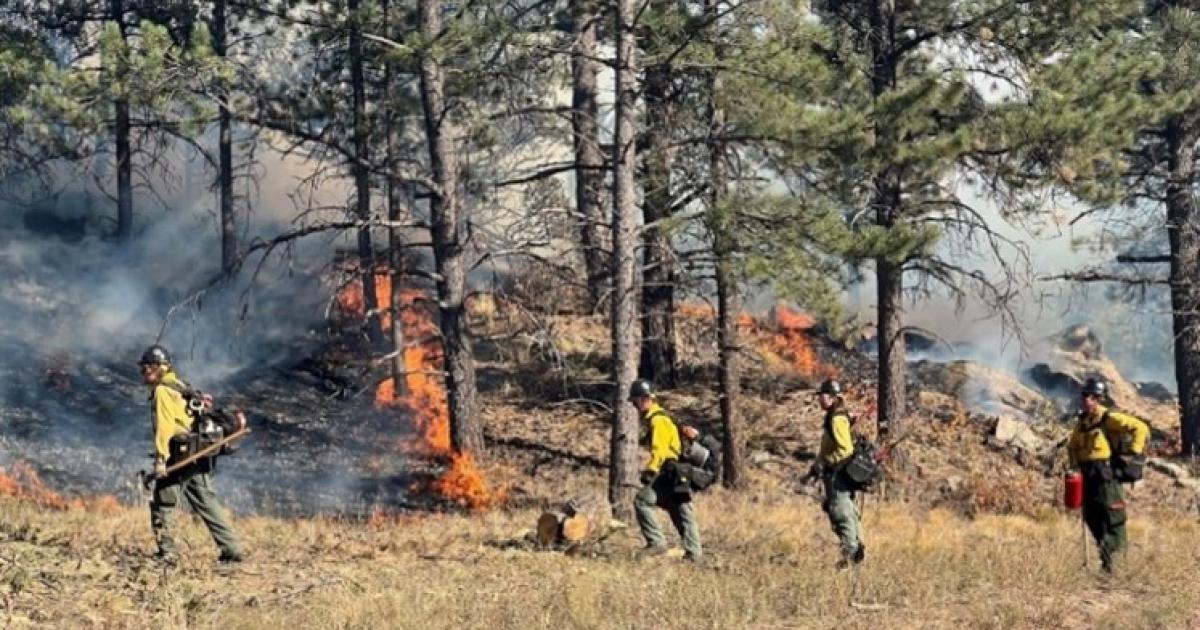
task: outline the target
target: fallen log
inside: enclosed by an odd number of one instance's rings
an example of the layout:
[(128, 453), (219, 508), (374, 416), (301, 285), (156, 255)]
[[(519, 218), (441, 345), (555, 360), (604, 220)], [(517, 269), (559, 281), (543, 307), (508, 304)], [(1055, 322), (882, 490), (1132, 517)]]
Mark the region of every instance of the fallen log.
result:
[(542, 513), (538, 518), (535, 535), (538, 546), (544, 548), (559, 545), (574, 546), (601, 537), (609, 529), (611, 518), (611, 509), (607, 500), (599, 495), (580, 498), (569, 501), (560, 508)]

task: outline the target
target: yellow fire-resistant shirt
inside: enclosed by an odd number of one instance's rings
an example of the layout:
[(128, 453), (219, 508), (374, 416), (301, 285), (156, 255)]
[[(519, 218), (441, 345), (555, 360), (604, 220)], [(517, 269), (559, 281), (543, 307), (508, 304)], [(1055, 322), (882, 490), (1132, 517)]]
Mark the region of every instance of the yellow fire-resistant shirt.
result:
[(669, 459), (678, 459), (682, 450), (680, 435), (677, 426), (661, 407), (657, 403), (653, 403), (642, 418), (649, 423), (648, 432), (648, 442), (650, 453), (650, 458), (644, 469), (658, 473), (664, 462)]
[(162, 381), (151, 389), (151, 397), (152, 431), (155, 457), (167, 461), (169, 453), (169, 441), (173, 436), (191, 431), (193, 421), (187, 410), (187, 406), (183, 396), (178, 390), (168, 385), (184, 386), (182, 382), (174, 372), (169, 371), (164, 374)]
[(850, 419), (844, 410), (837, 409), (829, 412), (825, 421), (826, 425), (823, 430), (818, 456), (822, 464), (827, 467), (836, 465), (846, 460), (853, 454), (854, 448)]
[(1068, 444), (1068, 452), (1072, 464), (1077, 465), (1084, 462), (1109, 460), (1113, 453), (1112, 444), (1119, 444), (1123, 435), (1131, 438), (1130, 449), (1135, 454), (1143, 454), (1149, 435), (1149, 428), (1146, 423), (1131, 415), (1099, 406), (1095, 414), (1087, 417), (1081, 416), (1079, 422), (1070, 436)]

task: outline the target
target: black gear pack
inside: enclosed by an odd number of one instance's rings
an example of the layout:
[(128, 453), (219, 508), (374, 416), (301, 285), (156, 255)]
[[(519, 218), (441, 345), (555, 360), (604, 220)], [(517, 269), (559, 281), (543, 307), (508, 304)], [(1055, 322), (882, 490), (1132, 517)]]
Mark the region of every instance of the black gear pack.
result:
[(883, 470), (876, 458), (876, 446), (865, 437), (860, 436), (855, 439), (854, 452), (844, 464), (843, 472), (856, 491), (868, 492), (882, 479)]
[(721, 469), (723, 444), (715, 437), (708, 434), (703, 434), (683, 448), (677, 467), (681, 477), (681, 481), (687, 483), (692, 490), (699, 491), (705, 490), (712, 486), (719, 477)]
[[(216, 407), (211, 395), (195, 389), (181, 381), (177, 383), (162, 383), (162, 385), (180, 393), (186, 404), (188, 413), (192, 420), (192, 428), (189, 432), (175, 436), (170, 440), (168, 466), (212, 446), (227, 437), (237, 434), (246, 428), (245, 414), (239, 410)], [(206, 457), (201, 467), (211, 470), (215, 456), (235, 453), (240, 445), (235, 441), (224, 445), (210, 457)]]
[[(883, 474), (882, 467), (876, 457), (877, 448), (870, 440), (863, 436), (855, 436), (853, 444), (853, 451), (849, 458), (838, 464), (833, 472), (843, 474), (848, 481), (853, 491), (869, 492), (882, 478)], [(828, 414), (824, 423), (824, 428), (830, 439), (834, 441), (833, 426), (833, 419), (838, 415), (844, 415), (845, 411), (838, 413), (832, 413)]]

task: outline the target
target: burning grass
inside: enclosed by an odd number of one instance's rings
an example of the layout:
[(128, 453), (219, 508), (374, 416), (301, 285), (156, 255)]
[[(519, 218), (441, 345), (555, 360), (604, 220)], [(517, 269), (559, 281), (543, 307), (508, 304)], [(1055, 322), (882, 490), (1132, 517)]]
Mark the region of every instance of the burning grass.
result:
[(116, 511), (120, 504), (113, 495), (105, 495), (94, 497), (86, 497), (66, 498), (47, 487), (36, 470), (24, 462), (17, 462), (9, 468), (0, 467), (0, 496), (10, 497), (31, 502), (39, 507), (62, 511), (73, 510), (90, 510), (111, 513)]
[[(740, 312), (736, 323), (742, 333), (748, 336), (770, 370), (791, 372), (807, 380), (820, 380), (839, 377), (840, 369), (820, 359), (814, 346), (816, 321), (809, 315), (780, 302), (764, 317), (757, 317), (747, 312)], [(701, 302), (684, 302), (676, 307), (676, 316), (683, 321), (714, 321), (717, 314), (711, 305)]]
[(1117, 580), (1102, 579), (1094, 561), (1083, 569), (1078, 519), (1048, 507), (1035, 517), (985, 515), (974, 520), (896, 503), (867, 503), (865, 513), (869, 560), (859, 572), (833, 572), (836, 543), (815, 500), (761, 484), (746, 495), (709, 494), (698, 503), (709, 563), (700, 568), (668, 559), (637, 561), (632, 552), (641, 543), (632, 529), (617, 535), (611, 555), (591, 559), (512, 549), (497, 543), (520, 536), (537, 511), (495, 511), (482, 515), (429, 515), (408, 517), (384, 527), (326, 519), (242, 519), (237, 524), (253, 555), (247, 564), (231, 572), (217, 572), (214, 550), (200, 524), (183, 519), (184, 563), (175, 573), (162, 573), (147, 559), (152, 545), (143, 509), (122, 509), (111, 515), (71, 511), (66, 519), (29, 503), (0, 498), (0, 608), (13, 626), (297, 628), (356, 627), (453, 628), (487, 626), (495, 629), (558, 627), (619, 628), (812, 628), (1110, 627), (1133, 628), (1193, 627), (1200, 614), (1193, 566), (1200, 555), (1200, 523), (1174, 515), (1151, 515), (1135, 509), (1130, 531), (1132, 543)]
[(839, 377), (839, 371), (836, 367), (823, 362), (818, 357), (813, 346), (812, 330), (815, 326), (815, 320), (803, 313), (790, 308), (783, 304), (777, 304), (772, 313), (774, 328), (765, 333), (761, 346), (770, 365), (774, 361), (782, 360), (783, 364), (805, 378), (816, 380)]

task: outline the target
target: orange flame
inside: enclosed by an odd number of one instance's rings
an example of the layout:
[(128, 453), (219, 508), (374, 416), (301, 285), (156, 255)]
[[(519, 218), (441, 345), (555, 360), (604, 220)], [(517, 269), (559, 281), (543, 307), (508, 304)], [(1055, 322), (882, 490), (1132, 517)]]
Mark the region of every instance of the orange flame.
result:
[(29, 501), (40, 507), (64, 511), (85, 509), (107, 513), (115, 513), (121, 505), (113, 495), (104, 495), (97, 497), (83, 497), (67, 499), (47, 487), (35, 470), (25, 462), (18, 462), (12, 466), (11, 476), (4, 468), (0, 466), (0, 496), (6, 496)]
[[(807, 314), (780, 303), (772, 309), (771, 318), (774, 324), (774, 330), (766, 333), (767, 337), (759, 342), (760, 349), (786, 363), (790, 369), (807, 378), (835, 378), (839, 376), (839, 371), (836, 367), (826, 364), (819, 359), (811, 343), (810, 332), (816, 325), (815, 320)], [(751, 320), (747, 327), (754, 331), (758, 331), (759, 327)], [(746, 325), (744, 316), (739, 323)]]
[(785, 304), (780, 302), (776, 304), (772, 312), (772, 316), (777, 328), (785, 331), (794, 330), (801, 330), (806, 331), (815, 327), (816, 322), (812, 317), (807, 314), (789, 307)]
[(478, 510), (503, 503), (507, 493), (503, 490), (494, 493), (489, 490), (475, 462), (472, 454), (468, 452), (452, 454), (451, 467), (438, 479), (433, 484), (434, 490), (443, 497), (465, 507)]
[[(423, 293), (407, 287), (400, 294), (400, 304), (396, 305), (406, 344), (402, 351), (404, 371), (404, 389), (398, 396), (394, 378), (385, 379), (375, 390), (375, 406), (381, 409), (396, 408), (413, 421), (421, 437), (420, 443), (401, 445), (405, 450), (421, 452), (435, 458), (449, 458), (449, 467), (431, 485), (432, 490), (449, 501), (478, 511), (504, 502), (505, 492), (489, 490), (471, 452), (454, 452), (451, 443), (448, 401), (442, 378), (443, 356), (432, 314), (425, 305)], [(348, 312), (363, 315), (362, 284), (353, 280), (338, 294), (338, 303)], [(385, 271), (375, 274), (375, 291), (381, 305), (391, 304), (392, 293), (391, 276)], [(384, 313), (381, 320), (385, 329), (391, 326), (390, 314)]]
[[(356, 272), (356, 276), (344, 285), (342, 289), (337, 293), (336, 298), (340, 310), (346, 313), (361, 316), (365, 315), (365, 303), (363, 294), (361, 274)], [(382, 306), (391, 302), (391, 283), (390, 270), (385, 267), (378, 267), (375, 273), (375, 283), (376, 303)], [(380, 314), (382, 328), (386, 329), (391, 327), (391, 313), (383, 310)]]

